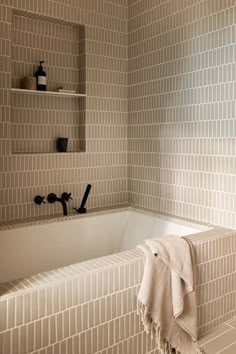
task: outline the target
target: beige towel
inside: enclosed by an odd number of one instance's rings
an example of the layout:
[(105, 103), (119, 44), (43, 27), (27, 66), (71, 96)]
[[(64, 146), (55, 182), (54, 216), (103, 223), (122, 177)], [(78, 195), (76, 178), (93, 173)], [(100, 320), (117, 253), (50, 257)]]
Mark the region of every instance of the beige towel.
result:
[(204, 353), (197, 343), (197, 311), (196, 298), (194, 288), (193, 269), (191, 249), (188, 244), (183, 238), (176, 236), (166, 236), (153, 240), (147, 240), (145, 246), (139, 246), (143, 251), (146, 257), (146, 261), (143, 278), (138, 296), (138, 313), (141, 314), (143, 323), (146, 331), (155, 335), (158, 347), (162, 354), (178, 353), (185, 354), (195, 354)]

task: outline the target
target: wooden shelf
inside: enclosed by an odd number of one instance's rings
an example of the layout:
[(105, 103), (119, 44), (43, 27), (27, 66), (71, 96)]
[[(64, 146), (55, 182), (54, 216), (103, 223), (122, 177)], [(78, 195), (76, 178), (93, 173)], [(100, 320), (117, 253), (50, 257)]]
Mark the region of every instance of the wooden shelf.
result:
[(11, 88), (12, 93), (13, 92), (29, 94), (43, 95), (48, 96), (55, 96), (72, 97), (86, 97), (86, 94), (74, 93), (59, 92), (55, 91), (48, 91), (30, 90), (14, 88)]

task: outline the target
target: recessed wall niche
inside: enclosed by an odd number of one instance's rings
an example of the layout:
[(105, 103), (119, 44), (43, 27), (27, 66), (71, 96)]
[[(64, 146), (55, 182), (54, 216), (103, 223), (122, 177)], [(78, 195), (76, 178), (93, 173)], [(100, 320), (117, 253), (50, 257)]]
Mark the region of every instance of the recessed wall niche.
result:
[[(61, 137), (69, 137), (68, 152), (82, 152), (86, 150), (85, 137), (85, 119), (86, 105), (85, 90), (86, 72), (85, 49), (85, 27), (44, 17), (31, 15), (16, 11), (12, 15), (12, 79), (11, 102), (11, 128), (12, 154), (56, 153), (56, 138)], [(21, 90), (21, 78), (34, 75), (41, 59), (45, 61), (44, 68), (47, 75), (47, 92)], [(68, 85), (77, 94), (59, 94), (57, 89)]]

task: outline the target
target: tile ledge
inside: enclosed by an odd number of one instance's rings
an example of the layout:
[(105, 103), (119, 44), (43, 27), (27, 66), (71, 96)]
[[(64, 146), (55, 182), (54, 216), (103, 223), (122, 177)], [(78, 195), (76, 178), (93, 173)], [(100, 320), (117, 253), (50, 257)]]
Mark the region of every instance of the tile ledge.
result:
[(45, 215), (20, 219), (11, 220), (4, 222), (0, 222), (0, 231), (4, 231), (19, 228), (27, 227), (31, 226), (44, 224), (56, 222), (62, 222), (79, 218), (84, 218), (89, 217), (93, 215), (100, 215), (119, 211), (128, 210), (132, 207), (127, 203), (125, 204), (111, 206), (103, 208), (95, 208), (91, 209), (85, 214), (80, 214), (70, 211), (68, 216), (63, 216), (60, 214)]

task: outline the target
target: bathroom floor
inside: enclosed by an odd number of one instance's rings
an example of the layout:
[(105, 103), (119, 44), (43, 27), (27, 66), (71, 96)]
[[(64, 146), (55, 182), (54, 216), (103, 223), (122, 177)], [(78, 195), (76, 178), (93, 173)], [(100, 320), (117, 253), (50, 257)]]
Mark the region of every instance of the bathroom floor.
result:
[(236, 318), (234, 319), (229, 321), (223, 324), (219, 327), (217, 328), (213, 331), (201, 338), (200, 343), (207, 354), (235, 354), (236, 352)]

